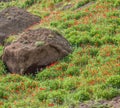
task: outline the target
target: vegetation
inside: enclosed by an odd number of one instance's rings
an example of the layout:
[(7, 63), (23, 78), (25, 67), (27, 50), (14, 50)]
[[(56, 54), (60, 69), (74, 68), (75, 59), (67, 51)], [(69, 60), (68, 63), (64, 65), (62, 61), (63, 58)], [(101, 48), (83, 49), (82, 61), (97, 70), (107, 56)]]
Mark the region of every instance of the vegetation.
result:
[[(42, 26), (51, 28), (59, 30), (71, 44), (73, 47), (73, 52), (63, 59), (46, 67), (43, 71), (36, 74), (36, 76), (22, 76), (14, 74), (10, 74), (6, 73), (6, 69), (1, 60), (0, 61), (0, 108), (23, 108), (21, 107), (29, 108), (43, 108), (47, 107), (62, 108), (68, 108), (73, 105), (76, 106), (81, 102), (84, 102), (92, 99), (96, 100), (101, 99), (111, 99), (116, 96), (120, 95), (120, 12), (119, 8), (120, 2), (119, 0), (47, 0), (21, 0), (20, 2), (16, 0), (8, 3), (0, 3), (0, 8), (1, 10), (7, 7), (12, 6), (16, 6), (20, 7), (25, 8), (30, 12), (41, 17), (42, 19), (40, 23), (32, 27), (33, 30)], [(67, 4), (72, 4), (71, 8), (63, 10)], [(2, 56), (3, 48), (1, 45), (0, 50), (0, 54)], [(38, 42), (36, 44), (38, 47), (44, 43)], [(63, 4), (56, 7), (59, 3), (63, 3)], [(85, 5), (91, 2), (93, 3), (90, 5)]]

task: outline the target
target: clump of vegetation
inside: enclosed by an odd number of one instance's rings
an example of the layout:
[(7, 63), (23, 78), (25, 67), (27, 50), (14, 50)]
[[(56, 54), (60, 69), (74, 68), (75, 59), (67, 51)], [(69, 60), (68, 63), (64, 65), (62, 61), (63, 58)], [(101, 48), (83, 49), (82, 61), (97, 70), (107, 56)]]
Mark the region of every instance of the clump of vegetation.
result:
[(6, 73), (6, 67), (1, 59), (2, 57), (4, 47), (2, 46), (0, 46), (0, 75), (2, 75)]
[(107, 82), (106, 82), (109, 87), (111, 87), (115, 88), (120, 89), (120, 75), (116, 75), (114, 76), (110, 76), (112, 77), (108, 78)]
[(41, 0), (26, 0), (22, 6), (24, 8), (26, 8), (32, 6), (33, 4), (41, 2)]
[(90, 94), (88, 92), (84, 91), (79, 91), (77, 92), (76, 92), (74, 96), (75, 100), (77, 100), (81, 102), (88, 100), (90, 100)]
[(14, 36), (9, 36), (6, 40), (5, 38), (4, 44), (10, 44), (16, 40), (17, 38), (17, 37), (13, 35)]
[(2, 61), (1, 59), (0, 62), (0, 75), (7, 73), (6, 72), (6, 67)]
[(39, 47), (40, 46), (44, 45), (44, 42), (42, 41), (37, 41), (36, 43), (35, 41), (35, 46)]

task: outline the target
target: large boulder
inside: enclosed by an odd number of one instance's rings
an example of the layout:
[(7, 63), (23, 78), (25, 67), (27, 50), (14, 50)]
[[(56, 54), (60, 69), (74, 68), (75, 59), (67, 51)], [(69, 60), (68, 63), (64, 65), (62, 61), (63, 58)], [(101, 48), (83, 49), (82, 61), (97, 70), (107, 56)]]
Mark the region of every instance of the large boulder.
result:
[(17, 34), (24, 31), (26, 29), (34, 24), (39, 22), (40, 20), (40, 18), (31, 14), (25, 10), (20, 8), (14, 7), (10, 7), (6, 9), (4, 9), (4, 10), (0, 12), (0, 43), (3, 44), (4, 39), (10, 35), (15, 34)]
[(11, 0), (0, 0), (0, 2), (9, 2), (13, 0)]
[(3, 55), (3, 58), (2, 58), (4, 62), (7, 66), (10, 72), (22, 74), (25, 74), (32, 73), (40, 69), (41, 67), (46, 66), (64, 57), (69, 54), (72, 50), (72, 49), (69, 43), (68, 42), (62, 35), (55, 31), (49, 29), (43, 28), (39, 28), (41, 29), (33, 30), (29, 30), (26, 32), (22, 34), (21, 34), (20, 38), (16, 41), (12, 43), (8, 46), (5, 47)]

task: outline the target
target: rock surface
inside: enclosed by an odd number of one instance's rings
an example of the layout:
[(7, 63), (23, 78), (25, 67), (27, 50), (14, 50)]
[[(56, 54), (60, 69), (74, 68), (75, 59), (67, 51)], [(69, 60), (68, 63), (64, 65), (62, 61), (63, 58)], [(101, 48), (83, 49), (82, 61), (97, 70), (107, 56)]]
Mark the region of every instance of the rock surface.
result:
[(49, 65), (49, 64), (54, 62), (60, 59), (69, 54), (72, 50), (72, 49), (70, 45), (66, 39), (62, 36), (58, 32), (44, 28), (39, 28), (41, 29), (34, 30), (30, 30), (25, 33), (21, 34), (21, 37), (15, 42), (14, 42), (10, 45), (5, 47), (3, 56), (3, 60), (4, 62), (7, 66), (10, 72), (14, 73), (25, 74), (32, 73), (40, 69), (40, 67)]
[(13, 0), (0, 0), (0, 2), (8, 2)]
[(40, 20), (40, 18), (31, 14), (23, 9), (22, 9), (15, 7), (11, 7), (9, 8), (8, 8), (0, 12), (0, 43), (3, 44), (4, 39), (10, 35), (15, 34), (17, 34), (24, 31), (26, 29), (34, 24), (39, 22)]
[(67, 10), (71, 8), (72, 8), (73, 4), (68, 4), (66, 5), (61, 9), (62, 11)]
[(110, 100), (102, 100), (95, 102), (97, 101), (90, 101), (85, 103), (81, 103), (79, 107), (76, 108), (120, 108), (120, 96), (118, 96)]

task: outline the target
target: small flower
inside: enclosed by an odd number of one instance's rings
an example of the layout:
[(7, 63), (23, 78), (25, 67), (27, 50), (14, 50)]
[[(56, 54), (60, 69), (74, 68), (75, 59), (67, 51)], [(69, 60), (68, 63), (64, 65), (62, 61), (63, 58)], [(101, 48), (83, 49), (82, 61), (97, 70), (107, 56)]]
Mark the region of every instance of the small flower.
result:
[(50, 107), (53, 107), (54, 105), (55, 104), (51, 103), (47, 105)]
[(40, 88), (41, 92), (43, 90), (46, 90), (46, 88)]
[(96, 81), (94, 80), (92, 80), (87, 83), (90, 85), (95, 85)]

